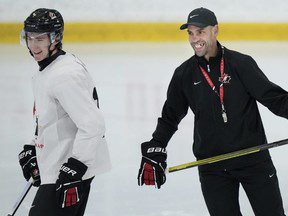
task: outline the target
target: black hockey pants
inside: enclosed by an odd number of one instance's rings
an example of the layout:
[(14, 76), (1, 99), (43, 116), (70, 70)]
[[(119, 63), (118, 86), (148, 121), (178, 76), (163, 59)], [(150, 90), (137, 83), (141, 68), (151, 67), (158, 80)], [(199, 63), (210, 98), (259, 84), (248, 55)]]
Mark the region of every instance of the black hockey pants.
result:
[(219, 171), (205, 171), (199, 173), (202, 191), (209, 212), (211, 216), (242, 216), (239, 204), (239, 185), (241, 184), (245, 191), (254, 212), (255, 216), (285, 216), (282, 200), (275, 168), (271, 160), (259, 163), (252, 166), (226, 171), (227, 170)]
[(83, 182), (83, 192), (84, 194), (82, 199), (79, 203), (74, 206), (63, 208), (58, 207), (57, 203), (56, 202), (56, 185), (54, 184), (48, 184), (40, 185), (40, 186), (35, 196), (34, 200), (30, 209), (29, 216), (83, 216), (84, 214), (90, 190), (90, 185), (93, 178), (89, 178), (91, 179), (85, 180)]

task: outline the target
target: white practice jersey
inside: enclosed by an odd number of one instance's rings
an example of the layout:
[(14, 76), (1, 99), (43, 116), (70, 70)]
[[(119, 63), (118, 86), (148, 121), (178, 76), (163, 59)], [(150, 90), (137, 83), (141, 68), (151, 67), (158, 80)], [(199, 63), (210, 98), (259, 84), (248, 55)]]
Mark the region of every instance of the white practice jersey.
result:
[(60, 55), (42, 71), (38, 71), (32, 78), (34, 97), (34, 116), (36, 123), (35, 139), (32, 141), (35, 145), (41, 180), (41, 184), (55, 183), (58, 177), (61, 165), (67, 161), (69, 157), (73, 157), (89, 167), (82, 179), (88, 179), (95, 175), (108, 171), (111, 168), (109, 154), (105, 138), (105, 125), (103, 117), (98, 107), (98, 99), (95, 87), (91, 77), (87, 71), (83, 63), (72, 54), (67, 53), (64, 55)]

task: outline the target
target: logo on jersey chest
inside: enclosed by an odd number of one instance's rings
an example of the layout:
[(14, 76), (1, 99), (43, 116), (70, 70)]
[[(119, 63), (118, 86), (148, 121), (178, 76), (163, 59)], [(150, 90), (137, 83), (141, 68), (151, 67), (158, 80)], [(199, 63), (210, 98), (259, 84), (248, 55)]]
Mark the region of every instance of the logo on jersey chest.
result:
[(40, 149), (44, 148), (44, 144), (35, 143), (35, 147), (40, 148)]

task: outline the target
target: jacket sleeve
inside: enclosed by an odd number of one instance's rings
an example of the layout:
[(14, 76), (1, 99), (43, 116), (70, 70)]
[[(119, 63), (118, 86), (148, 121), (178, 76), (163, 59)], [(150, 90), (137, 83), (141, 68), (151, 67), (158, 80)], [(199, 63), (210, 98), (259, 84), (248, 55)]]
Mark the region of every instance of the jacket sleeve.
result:
[(288, 92), (283, 89), (277, 85), (268, 80), (268, 79), (261, 70), (253, 58), (249, 56), (245, 56), (245, 57), (240, 64), (240, 70), (239, 74), (241, 79), (249, 94), (262, 104), (267, 107), (270, 111), (279, 116), (286, 118), (288, 118)]
[(156, 129), (152, 135), (153, 139), (158, 142), (164, 147), (166, 147), (170, 139), (177, 130), (178, 129), (178, 125), (182, 119), (186, 116), (188, 109), (188, 104), (185, 96), (182, 90), (182, 72), (178, 67), (175, 71), (171, 81), (170, 82), (167, 93), (167, 98), (163, 107), (162, 112), (162, 116), (158, 119), (158, 123)]
[(97, 148), (97, 144), (100, 139), (104, 137), (105, 130), (105, 126), (103, 117), (101, 112), (97, 106), (97, 101), (93, 100), (93, 89), (88, 87), (88, 78), (85, 74), (85, 72), (78, 69), (80, 71), (71, 71), (65, 74), (58, 78), (56, 83), (53, 89), (53, 96), (60, 104), (71, 119), (75, 124), (78, 130), (77, 131), (73, 146), (72, 157), (82, 162), (88, 166), (92, 164), (95, 159), (95, 152)]

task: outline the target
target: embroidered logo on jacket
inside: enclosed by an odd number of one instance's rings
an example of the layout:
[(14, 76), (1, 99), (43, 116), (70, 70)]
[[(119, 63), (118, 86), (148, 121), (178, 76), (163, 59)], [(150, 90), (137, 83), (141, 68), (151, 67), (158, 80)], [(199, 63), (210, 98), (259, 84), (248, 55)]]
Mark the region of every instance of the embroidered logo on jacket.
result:
[(219, 77), (219, 81), (224, 84), (230, 84), (231, 78), (232, 77), (227, 74), (224, 74), (223, 78), (221, 77)]

